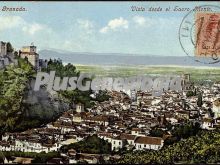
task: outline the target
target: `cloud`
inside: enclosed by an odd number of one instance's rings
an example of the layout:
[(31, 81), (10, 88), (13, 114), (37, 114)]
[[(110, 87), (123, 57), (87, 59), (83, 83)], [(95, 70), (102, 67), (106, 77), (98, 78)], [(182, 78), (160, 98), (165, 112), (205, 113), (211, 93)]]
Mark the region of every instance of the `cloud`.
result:
[(124, 29), (128, 29), (128, 21), (125, 19), (121, 17), (119, 18), (113, 19), (108, 22), (107, 26), (104, 27), (100, 29), (101, 34), (102, 33), (105, 33), (109, 31), (110, 30), (117, 31), (115, 30)]
[[(160, 17), (154, 18), (154, 17), (135, 15), (137, 16), (132, 17), (131, 19), (127, 20), (121, 17), (110, 20), (106, 26), (102, 27), (99, 31), (101, 33), (106, 33), (110, 31), (117, 31), (123, 29), (128, 29), (128, 24), (131, 33), (132, 33), (132, 29), (135, 30), (132, 28), (140, 28), (140, 27), (144, 28), (148, 28), (159, 29), (159, 30), (164, 29), (170, 29), (170, 26), (174, 26), (176, 29), (176, 26), (180, 24), (180, 20), (178, 18), (174, 17), (166, 17), (168, 18)], [(129, 25), (129, 23), (130, 23), (132, 24)]]
[(48, 29), (47, 26), (41, 24), (35, 23), (32, 24), (27, 24), (23, 26), (22, 31), (27, 33), (31, 35), (33, 35), (37, 32), (44, 30), (49, 30), (50, 31), (49, 27)]
[(91, 21), (82, 19), (78, 19), (77, 22), (82, 28), (87, 29), (93, 28), (93, 23)]
[(43, 31), (43, 30), (49, 32), (52, 30), (45, 25), (37, 23), (26, 22), (22, 17), (18, 16), (0, 16), (0, 23), (1, 23), (0, 27), (0, 31), (2, 31), (14, 28), (19, 29), (23, 30), (22, 31), (31, 35), (34, 35), (36, 32)]
[(146, 21), (147, 22), (145, 17), (139, 16), (134, 16), (133, 19), (134, 22), (139, 25), (142, 26), (146, 25)]
[(1, 23), (0, 27), (0, 31), (2, 31), (17, 27), (23, 24), (24, 24), (25, 21), (20, 17), (18, 16), (0, 16), (0, 23)]
[(89, 34), (93, 33), (94, 27), (93, 21), (92, 23), (91, 21), (84, 19), (78, 19), (77, 22), (77, 24), (79, 27), (80, 28), (86, 32), (88, 34)]
[(157, 18), (148, 17), (138, 16), (134, 16), (132, 19), (132, 20), (135, 24), (135, 26), (139, 28), (140, 27), (148, 28), (151, 27), (158, 29), (162, 29), (166, 28), (164, 29), (170, 28), (170, 26), (175, 26), (180, 24), (180, 20), (178, 18), (174, 17), (160, 18), (161, 17)]
[(132, 20), (135, 24), (136, 27), (145, 27), (145, 28), (147, 27), (151, 27), (157, 24), (157, 22), (158, 22), (162, 21), (157, 18), (156, 20), (150, 17), (136, 16), (135, 15), (132, 19)]

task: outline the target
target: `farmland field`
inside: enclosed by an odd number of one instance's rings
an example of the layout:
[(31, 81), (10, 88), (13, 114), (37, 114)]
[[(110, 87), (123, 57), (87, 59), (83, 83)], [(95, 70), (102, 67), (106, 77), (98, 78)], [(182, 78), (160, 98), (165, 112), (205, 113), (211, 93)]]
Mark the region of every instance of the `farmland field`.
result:
[(142, 75), (175, 75), (190, 74), (191, 78), (191, 80), (195, 81), (208, 80), (216, 81), (220, 81), (220, 68), (215, 67), (199, 67), (169, 66), (112, 66), (92, 65), (76, 65), (76, 68), (82, 73), (91, 73), (97, 76), (106, 76), (117, 77), (119, 76), (124, 77)]

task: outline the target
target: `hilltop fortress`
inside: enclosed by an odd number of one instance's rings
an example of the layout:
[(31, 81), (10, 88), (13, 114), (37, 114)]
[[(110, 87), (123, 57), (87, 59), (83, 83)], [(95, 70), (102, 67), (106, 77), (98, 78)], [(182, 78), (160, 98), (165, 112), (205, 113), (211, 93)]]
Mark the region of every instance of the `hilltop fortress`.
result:
[[(39, 59), (39, 55), (37, 52), (37, 47), (32, 44), (31, 46), (23, 46), (18, 52), (18, 56), (19, 56), (24, 59), (26, 58), (33, 67), (34, 70), (39, 71), (42, 69), (40, 68), (46, 68), (47, 66), (47, 60)], [(16, 60), (14, 55), (15, 53), (15, 52), (11, 47), (9, 51), (9, 48), (8, 43), (1, 41), (0, 42), (0, 70), (8, 65), (17, 65), (18, 61)]]

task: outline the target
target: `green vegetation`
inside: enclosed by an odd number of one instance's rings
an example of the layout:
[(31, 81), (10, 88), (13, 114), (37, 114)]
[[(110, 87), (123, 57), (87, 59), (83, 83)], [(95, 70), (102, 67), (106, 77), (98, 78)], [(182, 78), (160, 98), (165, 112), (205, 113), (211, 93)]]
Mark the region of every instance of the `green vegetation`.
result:
[(159, 128), (152, 128), (149, 133), (150, 133), (150, 136), (155, 137), (163, 137), (164, 133), (165, 135), (166, 133), (167, 132)]
[(96, 135), (91, 135), (93, 136), (88, 136), (88, 137), (81, 141), (76, 143), (71, 143), (73, 144), (63, 146), (60, 148), (61, 152), (65, 153), (70, 149), (74, 149), (78, 152), (84, 153), (97, 154), (110, 154), (111, 152), (111, 144), (106, 141), (105, 140), (100, 138)]
[(186, 94), (187, 97), (195, 96), (195, 93), (192, 91), (188, 91)]
[(190, 122), (188, 123), (187, 123), (179, 125), (174, 126), (170, 131), (172, 136), (168, 138), (165, 140), (165, 144), (167, 145), (174, 144), (172, 143), (177, 142), (181, 140), (181, 139), (185, 139), (190, 137), (193, 136), (197, 135), (200, 130), (201, 130), (200, 125), (199, 123), (195, 123), (195, 124)]
[(43, 125), (48, 123), (52, 121), (56, 121), (54, 119), (46, 120), (44, 120), (40, 118), (34, 117), (36, 118), (32, 117), (29, 117), (23, 114), (19, 119), (19, 121), (15, 126), (14, 124), (14, 128), (11, 130), (8, 131), (12, 132), (16, 131), (21, 132), (29, 129), (41, 127)]
[[(78, 77), (80, 73), (81, 72), (76, 71), (76, 67), (71, 64), (70, 63), (64, 66), (61, 60), (55, 60), (57, 59), (51, 60), (51, 58), (48, 62), (48, 67), (42, 71), (50, 72), (51, 71), (56, 71), (56, 76), (58, 76), (62, 78), (65, 77)], [(75, 102), (76, 103), (80, 102), (84, 104), (86, 108), (91, 107), (92, 105), (91, 101), (90, 103), (91, 97), (90, 98), (91, 91), (81, 91), (77, 89), (76, 90), (66, 91), (59, 91), (59, 96), (64, 99), (67, 100), (72, 106)]]
[(26, 61), (24, 59), (18, 58), (18, 67), (14, 66), (7, 66), (4, 70), (0, 70), (0, 122), (0, 128), (1, 132), (14, 130), (15, 126), (19, 121), (19, 120), (22, 115), (22, 111), (21, 104), (28, 80), (31, 76), (33, 73), (31, 65)]
[(47, 68), (43, 68), (42, 71), (45, 72), (56, 71), (56, 76), (61, 77), (71, 77), (78, 76), (79, 74), (79, 72), (77, 71), (75, 66), (69, 63), (68, 64), (64, 66), (61, 60), (59, 59), (53, 59), (55, 60), (50, 59), (48, 62), (48, 66)]
[[(81, 91), (77, 89), (74, 90), (68, 91), (59, 91), (59, 96), (62, 98), (66, 100), (72, 105), (75, 103), (79, 103), (79, 102), (84, 104), (86, 108), (88, 108), (94, 105), (92, 101), (104, 101), (110, 98), (108, 96), (106, 93), (107, 92), (101, 92), (98, 95), (97, 99), (94, 99), (89, 96), (93, 93), (92, 92), (91, 90), (87, 91)], [(44, 71), (48, 72), (52, 71), (56, 71), (56, 76), (58, 76), (62, 78), (65, 77), (78, 77), (80, 74), (80, 72), (76, 70), (76, 67), (69, 63), (67, 65), (63, 65), (62, 61), (60, 60), (55, 60), (57, 59), (51, 60), (51, 58), (48, 62), (48, 68), (41, 70)], [(85, 78), (83, 83), (85, 83), (85, 81), (90, 80)]]
[(202, 94), (200, 93), (199, 92), (198, 97), (197, 103), (198, 107), (202, 107), (203, 102), (202, 99)]
[(160, 137), (162, 138), (165, 136), (163, 135), (168, 135), (167, 131), (170, 131), (171, 135), (167, 137), (164, 143), (166, 145), (170, 145), (180, 141), (181, 139), (185, 139), (190, 137), (193, 136), (197, 135), (200, 130), (201, 130), (200, 125), (201, 124), (197, 123), (187, 122), (187, 121), (183, 124), (181, 124), (173, 126), (169, 123), (166, 123), (165, 125), (167, 129), (166, 131), (161, 129), (162, 128), (155, 127), (150, 130), (150, 136), (156, 137)]
[[(50, 113), (54, 113), (52, 108), (46, 105), (45, 104), (43, 110), (42, 107), (44, 105), (33, 105), (33, 108), (31, 105), (23, 103), (23, 100), (26, 96), (31, 79), (33, 79), (36, 73), (31, 65), (27, 59), (23, 59), (18, 56), (16, 51), (15, 54), (16, 58), (18, 61), (18, 66), (8, 66), (4, 69), (0, 70), (0, 135), (5, 132), (22, 131), (33, 128), (41, 126), (51, 121), (55, 121), (60, 114), (54, 112), (55, 113), (52, 118), (46, 120), (42, 117), (31, 117), (26, 114), (30, 109), (39, 112), (41, 116), (46, 112), (50, 110)], [(80, 102), (84, 104), (86, 108), (91, 107), (95, 99), (91, 98), (92, 91), (85, 91), (83, 92), (76, 89), (72, 91), (61, 91), (58, 93), (60, 99), (69, 102), (70, 106), (71, 104)], [(49, 60), (47, 69), (41, 70), (47, 72), (56, 70), (56, 76), (65, 77), (69, 77), (78, 76), (79, 72), (75, 69), (77, 68), (71, 64), (63, 65), (61, 60)], [(101, 92), (96, 99), (99, 101), (103, 101), (108, 98), (105, 92)], [(12, 46), (8, 43), (9, 50), (13, 50)]]
[(7, 44), (7, 51), (8, 53), (12, 53), (14, 50), (14, 49), (9, 41)]
[(80, 72), (87, 73), (93, 73), (97, 76), (110, 76), (114, 77), (121, 76), (127, 76), (148, 75), (181, 75), (187, 73), (189, 73), (191, 77), (192, 81), (200, 82), (206, 80), (220, 81), (220, 68), (215, 68), (209, 67), (211, 68), (205, 67), (192, 67), (164, 66), (137, 66), (109, 66), (89, 65), (76, 65), (76, 67)]
[(107, 91), (100, 91), (97, 95), (96, 93), (96, 97), (95, 100), (99, 102), (102, 102), (107, 100), (111, 97), (107, 94)]
[(220, 161), (220, 132), (219, 130), (213, 131), (206, 131), (204, 130), (199, 132), (196, 136), (193, 136), (172, 145), (166, 146), (161, 149), (162, 150), (156, 151), (151, 150), (143, 151), (130, 152), (122, 156), (122, 157), (119, 161), (114, 163), (131, 163), (131, 162), (135, 164), (162, 164), (185, 163), (219, 163)]

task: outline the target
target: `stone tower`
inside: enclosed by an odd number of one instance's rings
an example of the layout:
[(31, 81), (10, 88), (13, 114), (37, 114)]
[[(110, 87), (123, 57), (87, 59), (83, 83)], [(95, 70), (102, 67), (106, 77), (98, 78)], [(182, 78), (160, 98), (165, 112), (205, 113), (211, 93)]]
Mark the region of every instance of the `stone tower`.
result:
[(6, 55), (7, 55), (7, 43), (5, 42), (0, 41), (0, 57), (2, 57)]
[(23, 58), (27, 57), (28, 61), (33, 65), (34, 69), (38, 70), (39, 68), (39, 55), (36, 51), (37, 47), (33, 45), (29, 46), (26, 46), (22, 47), (20, 55), (22, 59)]

